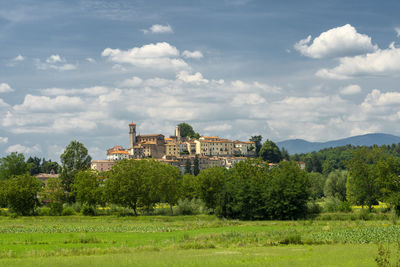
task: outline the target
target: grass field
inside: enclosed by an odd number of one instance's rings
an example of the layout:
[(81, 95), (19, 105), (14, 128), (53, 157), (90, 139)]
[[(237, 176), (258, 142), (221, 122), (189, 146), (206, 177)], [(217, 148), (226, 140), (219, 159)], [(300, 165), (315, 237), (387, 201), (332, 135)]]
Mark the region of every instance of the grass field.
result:
[(386, 220), (363, 221), (359, 220), (347, 221), (324, 221), (320, 220), (290, 221), (261, 221), (251, 222), (219, 219), (214, 216), (155, 216), (121, 217), (104, 216), (92, 217), (77, 216), (61, 217), (0, 217), (0, 266), (175, 266), (376, 266), (374, 259), (377, 255), (378, 243), (390, 244), (393, 249), (400, 238), (400, 226)]

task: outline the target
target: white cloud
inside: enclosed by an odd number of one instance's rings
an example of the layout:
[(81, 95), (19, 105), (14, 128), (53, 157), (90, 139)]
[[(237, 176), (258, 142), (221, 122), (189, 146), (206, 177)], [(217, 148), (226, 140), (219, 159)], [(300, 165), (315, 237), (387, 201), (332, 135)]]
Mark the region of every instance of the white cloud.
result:
[(94, 63), (97, 61), (94, 59), (89, 57), (85, 59), (87, 60), (85, 61), (91, 62), (89, 63)]
[(14, 90), (6, 83), (0, 83), (0, 93), (4, 93), (13, 92)]
[(121, 63), (125, 63), (140, 67), (149, 67), (159, 69), (181, 69), (188, 68), (187, 63), (179, 57), (179, 50), (175, 47), (165, 42), (160, 43), (152, 44), (145, 45), (141, 47), (136, 47), (123, 51), (125, 50), (106, 48), (102, 53), (102, 57), (107, 57), (113, 62), (121, 64)]
[(78, 89), (74, 89), (54, 88), (49, 88), (40, 90), (41, 93), (48, 96), (73, 95), (75, 94), (78, 95), (92, 95), (94, 96), (104, 94), (108, 92), (110, 90), (106, 87), (102, 86), (95, 86), (93, 87)]
[(84, 119), (77, 117), (72, 117), (68, 118), (59, 118), (55, 119), (53, 124), (51, 128), (57, 131), (58, 132), (63, 132), (73, 130), (85, 131), (89, 131), (94, 129), (98, 126), (97, 125), (96, 123), (90, 120)]
[(256, 81), (252, 83), (247, 83), (240, 80), (236, 80), (231, 82), (232, 87), (233, 86), (232, 90), (239, 92), (239, 91), (243, 91), (247, 92), (253, 90), (261, 91), (267, 93), (280, 93), (282, 89), (283, 88), (281, 88), (277, 86), (271, 86), (267, 84), (261, 83)]
[(340, 90), (340, 94), (345, 95), (352, 95), (360, 93), (362, 90), (360, 86), (355, 84), (351, 84), (353, 85), (349, 85), (345, 87)]
[(0, 135), (0, 143), (6, 144), (8, 141), (8, 137), (1, 137)]
[(59, 54), (55, 54), (50, 56), (44, 62), (40, 61), (42, 60), (36, 59), (36, 67), (40, 70), (46, 70), (51, 69), (61, 71), (77, 70), (77, 65), (67, 63), (66, 59), (61, 57)]
[(120, 86), (127, 87), (135, 87), (142, 84), (143, 80), (140, 78), (135, 76), (130, 79), (127, 79), (121, 82), (120, 85)]
[(199, 51), (191, 51), (193, 52), (186, 50), (184, 52), (183, 50), (182, 56), (186, 58), (190, 58), (197, 59), (203, 58), (203, 54)]
[(84, 103), (79, 97), (57, 96), (52, 98), (45, 96), (35, 96), (29, 94), (25, 96), (24, 101), (21, 105), (16, 105), (12, 108), (17, 111), (29, 112), (32, 111), (44, 111), (61, 112), (65, 110), (81, 110)]
[(223, 124), (211, 125), (204, 128), (204, 130), (212, 133), (218, 131), (218, 132), (223, 131), (227, 131), (232, 129), (232, 125), (225, 123)]
[(20, 62), (25, 60), (25, 57), (19, 54), (19, 55), (14, 58), (13, 61), (15, 61)]
[(368, 52), (372, 52), (378, 49), (377, 45), (373, 45), (371, 42), (371, 38), (367, 35), (358, 33), (354, 27), (349, 24), (340, 27), (334, 28), (322, 33), (311, 42), (312, 37), (310, 36), (300, 41), (294, 45), (295, 49), (305, 56), (313, 58), (336, 57), (358, 54), (362, 54)]
[(146, 34), (149, 33), (173, 33), (173, 30), (171, 26), (170, 25), (166, 25), (154, 24), (148, 29), (141, 30)]
[(196, 73), (192, 75), (190, 74), (186, 71), (182, 71), (178, 73), (176, 77), (180, 80), (181, 80), (188, 83), (206, 83), (210, 82), (208, 80), (203, 78), (202, 74), (200, 72), (196, 72)]
[(396, 27), (395, 30), (398, 38), (399, 36), (400, 38), (400, 27)]
[(348, 79), (353, 77), (362, 76), (375, 76), (398, 75), (400, 68), (400, 48), (392, 46), (390, 48), (383, 50), (380, 49), (372, 53), (369, 53), (365, 55), (361, 55), (353, 57), (345, 57), (339, 59), (339, 65), (331, 69), (322, 69), (317, 71), (316, 75), (323, 78), (334, 79)]
[(9, 146), (6, 151), (8, 153), (16, 152), (25, 154), (29, 154), (40, 153), (41, 151), (41, 149), (39, 145), (37, 145), (37, 144), (31, 147), (29, 147), (19, 144), (14, 144), (16, 145)]

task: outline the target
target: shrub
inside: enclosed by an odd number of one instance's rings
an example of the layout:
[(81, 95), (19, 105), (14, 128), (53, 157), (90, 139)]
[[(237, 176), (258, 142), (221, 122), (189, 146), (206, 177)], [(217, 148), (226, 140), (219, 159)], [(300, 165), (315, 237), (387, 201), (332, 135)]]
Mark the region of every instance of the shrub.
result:
[(302, 240), (301, 235), (297, 234), (293, 234), (288, 236), (287, 236), (282, 239), (282, 240), (278, 243), (287, 245), (292, 244), (303, 244)]
[(61, 214), (63, 216), (69, 216), (74, 215), (76, 214), (74, 209), (71, 207), (67, 207), (65, 208), (64, 208)]
[(370, 220), (372, 218), (372, 214), (370, 213), (368, 209), (361, 209), (360, 213), (359, 214), (359, 219), (362, 220)]
[(322, 212), (322, 207), (320, 205), (313, 201), (314, 202), (309, 202), (307, 206), (308, 210), (308, 216), (312, 218), (316, 217), (316, 216)]
[(82, 210), (82, 214), (86, 216), (93, 216), (95, 215), (95, 211), (93, 207), (88, 205), (83, 205)]
[(186, 199), (182, 199), (184, 200), (179, 200), (177, 205), (176, 210), (174, 213), (177, 215), (192, 215), (204, 213), (208, 213), (208, 211), (206, 207), (205, 206), (204, 202), (199, 199), (191, 199), (193, 200)]
[(341, 201), (338, 199), (334, 197), (328, 197), (324, 199), (324, 210), (327, 212), (351, 212), (352, 210), (350, 203), (347, 201)]
[(49, 216), (50, 214), (50, 208), (46, 207), (42, 207), (38, 209), (38, 216)]
[(352, 209), (350, 203), (347, 201), (342, 201), (339, 203), (338, 210), (338, 211), (343, 212), (352, 212)]

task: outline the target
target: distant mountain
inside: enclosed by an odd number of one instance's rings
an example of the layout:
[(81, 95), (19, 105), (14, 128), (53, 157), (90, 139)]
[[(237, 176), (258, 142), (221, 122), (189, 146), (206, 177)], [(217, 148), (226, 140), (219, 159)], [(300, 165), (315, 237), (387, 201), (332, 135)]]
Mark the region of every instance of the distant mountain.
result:
[(356, 136), (351, 137), (337, 140), (325, 142), (309, 142), (305, 140), (301, 139), (295, 139), (278, 142), (276, 144), (281, 148), (285, 148), (290, 154), (301, 153), (306, 153), (320, 150), (326, 148), (332, 147), (343, 146), (349, 144), (357, 146), (371, 146), (375, 144), (380, 146), (381, 145), (388, 145), (400, 143), (400, 137), (388, 134), (378, 133), (369, 134)]

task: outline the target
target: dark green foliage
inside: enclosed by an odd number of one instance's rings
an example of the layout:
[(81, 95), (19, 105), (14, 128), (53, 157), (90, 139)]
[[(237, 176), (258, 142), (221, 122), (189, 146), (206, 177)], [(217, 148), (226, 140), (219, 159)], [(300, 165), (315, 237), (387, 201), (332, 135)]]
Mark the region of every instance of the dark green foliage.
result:
[(178, 124), (180, 131), (181, 137), (185, 138), (186, 137), (195, 138), (193, 139), (198, 139), (200, 136), (200, 134), (195, 132), (192, 127), (192, 126), (188, 124), (183, 122), (183, 123)]
[(37, 178), (33, 177), (27, 173), (25, 174), (16, 176), (4, 182), (6, 188), (5, 197), (7, 202), (10, 209), (20, 215), (33, 215), (35, 208), (38, 206), (39, 202), (37, 197), (42, 184)]
[(0, 180), (3, 180), (12, 178), (13, 176), (22, 175), (28, 172), (29, 172), (29, 164), (25, 162), (25, 158), (23, 154), (15, 152), (12, 152), (11, 154), (3, 158), (0, 158)]
[(254, 142), (255, 142), (255, 146), (256, 156), (259, 156), (259, 152), (261, 148), (262, 144), (261, 146), (262, 136), (260, 135), (256, 136), (252, 136), (249, 140), (249, 141)]
[(203, 200), (207, 207), (208, 208), (214, 210), (217, 205), (218, 198), (222, 191), (226, 180), (227, 172), (225, 168), (219, 167), (212, 167), (201, 171), (197, 177), (198, 189), (198, 193), (199, 197)]
[(324, 195), (324, 188), (326, 180), (325, 176), (319, 173), (311, 172), (310, 174), (309, 172), (309, 177), (311, 186), (310, 191), (311, 189), (311, 198), (314, 200), (322, 198)]
[(269, 140), (267, 140), (263, 145), (260, 150), (259, 154), (261, 158), (265, 161), (273, 163), (279, 163), (282, 159), (282, 157), (281, 152), (279, 148), (273, 141)]
[(47, 203), (47, 204), (50, 208), (50, 215), (61, 215), (61, 214), (63, 210), (63, 203), (65, 199), (65, 194), (64, 190), (62, 186), (62, 183), (60, 178), (52, 178), (47, 181), (45, 186), (42, 190), (40, 194), (41, 198), (41, 201)]
[(299, 168), (295, 162), (282, 162), (279, 166), (269, 170), (268, 165), (264, 165), (260, 160), (249, 160), (238, 163), (231, 169), (224, 187), (220, 195), (219, 202), (216, 211), (219, 216), (249, 220), (272, 219), (295, 219), (305, 217), (308, 210), (307, 205), (310, 195), (310, 186), (309, 179), (306, 173)]
[(42, 162), (40, 171), (43, 173), (51, 173), (49, 172), (54, 171), (54, 173), (58, 173), (60, 168), (59, 164), (50, 160), (46, 161), (48, 160), (43, 159)]
[(200, 173), (200, 169), (198, 156), (196, 153), (193, 163), (193, 175), (196, 176)]
[[(81, 170), (87, 170), (90, 166), (91, 158), (88, 154), (87, 148), (81, 143), (77, 141), (71, 141), (69, 145), (66, 148), (63, 153), (60, 157), (62, 165), (61, 177), (65, 191), (69, 194), (72, 190), (72, 184), (74, 183), (75, 175)], [(67, 197), (70, 202), (74, 199), (70, 196)]]
[(85, 204), (84, 204), (81, 211), (83, 215), (88, 216), (95, 216), (96, 214), (95, 210), (92, 206)]
[(346, 188), (347, 178), (348, 172), (346, 171), (337, 170), (330, 173), (327, 178), (326, 181), (324, 188), (324, 192), (325, 196), (329, 197), (333, 197), (338, 199), (341, 201), (346, 201)]
[(181, 189), (180, 196), (181, 199), (189, 199), (197, 198), (197, 186), (198, 186), (196, 177), (190, 174), (184, 174), (182, 177)]
[(27, 162), (29, 165), (29, 169), (30, 173), (32, 176), (40, 173), (41, 171), (41, 159), (37, 157), (29, 157), (27, 161)]
[(192, 169), (191, 162), (188, 158), (185, 163), (185, 167), (184, 174), (192, 174)]
[(103, 203), (103, 178), (98, 175), (97, 172), (90, 170), (86, 170), (84, 171), (79, 171), (76, 176), (72, 189), (77, 201), (82, 203), (95, 209), (97, 205)]

